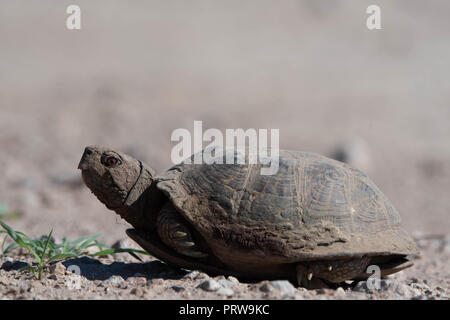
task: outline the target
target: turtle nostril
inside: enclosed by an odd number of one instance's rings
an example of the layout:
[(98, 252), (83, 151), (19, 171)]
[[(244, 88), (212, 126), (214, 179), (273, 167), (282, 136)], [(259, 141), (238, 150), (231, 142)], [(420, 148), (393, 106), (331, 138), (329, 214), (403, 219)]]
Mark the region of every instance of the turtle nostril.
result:
[(85, 149), (85, 154), (87, 155), (91, 155), (93, 151), (92, 150), (91, 148), (87, 147)]

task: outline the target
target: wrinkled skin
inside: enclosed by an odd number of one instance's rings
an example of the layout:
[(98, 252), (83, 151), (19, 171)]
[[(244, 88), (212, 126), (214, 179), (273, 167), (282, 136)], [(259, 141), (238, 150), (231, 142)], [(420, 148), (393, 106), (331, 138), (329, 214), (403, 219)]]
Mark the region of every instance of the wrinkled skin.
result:
[(122, 153), (105, 148), (97, 147), (86, 147), (78, 167), (82, 172), (83, 181), (102, 203), (109, 209), (114, 210), (122, 206), (125, 202), (130, 191), (133, 187), (138, 179), (141, 172), (141, 165), (139, 161)]

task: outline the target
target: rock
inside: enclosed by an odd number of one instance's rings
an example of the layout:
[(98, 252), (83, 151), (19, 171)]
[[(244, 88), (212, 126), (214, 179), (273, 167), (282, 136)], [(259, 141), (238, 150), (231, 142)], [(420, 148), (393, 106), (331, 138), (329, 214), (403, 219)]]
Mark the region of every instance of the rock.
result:
[(28, 291), (29, 291), (30, 288), (25, 284), (21, 284), (19, 287), (19, 293), (22, 294)]
[(1, 276), (3, 277), (0, 277), (0, 284), (5, 286), (9, 286), (10, 282), (9, 278), (5, 276)]
[(155, 278), (157, 279), (153, 279), (149, 280), (149, 284), (152, 285), (156, 286), (160, 286), (164, 284), (164, 280), (160, 278)]
[(215, 280), (209, 279), (211, 280), (207, 280), (200, 284), (198, 287), (206, 291), (216, 291), (221, 288), (222, 288), (220, 284)]
[(325, 294), (326, 292), (327, 291), (323, 288), (319, 288), (314, 290), (316, 294)]
[(221, 285), (226, 288), (231, 288), (237, 285), (235, 283), (225, 279), (220, 279), (216, 281)]
[(416, 283), (414, 282), (410, 284), (411, 289), (412, 288), (421, 290), (425, 292), (427, 291), (431, 291), (431, 288), (427, 285), (419, 283)]
[(50, 266), (49, 270), (51, 274), (60, 275), (64, 275), (66, 271), (66, 267), (60, 262), (57, 262), (57, 263)]
[(234, 291), (229, 288), (221, 288), (216, 291), (216, 292), (218, 295), (227, 296), (225, 297), (230, 297), (234, 295)]
[(144, 292), (141, 288), (137, 287), (139, 288), (135, 288), (131, 289), (130, 293), (134, 295), (141, 296), (145, 293)]
[(138, 276), (140, 277), (135, 276), (127, 279), (127, 282), (136, 286), (145, 286), (147, 283), (147, 278), (144, 276)]
[(104, 281), (103, 282), (104, 285), (111, 285), (118, 286), (124, 282), (126, 281), (120, 276), (114, 275)]
[(285, 280), (277, 280), (275, 281), (270, 281), (269, 284), (274, 288), (281, 291), (282, 293), (289, 294), (295, 292), (295, 288), (289, 281)]
[(55, 274), (51, 274), (48, 278), (56, 281), (57, 279), (58, 281), (58, 276)]
[(17, 290), (14, 288), (10, 288), (6, 291), (5, 295), (15, 295), (17, 294)]
[(136, 249), (140, 249), (135, 242), (130, 239), (126, 238), (122, 239), (121, 239), (115, 242), (111, 247), (115, 249), (125, 249), (129, 248)]
[(239, 284), (239, 280), (236, 278), (232, 276), (229, 276), (228, 275), (227, 280), (236, 284)]
[(173, 286), (170, 288), (176, 292), (180, 292), (185, 291), (185, 288), (180, 286)]
[(417, 278), (413, 277), (411, 279), (410, 277), (410, 282), (413, 283), (418, 283), (419, 281)]
[(275, 289), (267, 282), (265, 283), (259, 287), (259, 289), (260, 291), (268, 293), (269, 292), (273, 291)]
[(336, 296), (340, 296), (345, 295), (345, 291), (342, 287), (338, 287), (335, 292), (335, 293)]
[[(96, 246), (90, 246), (86, 248), (85, 249), (84, 251), (89, 255), (93, 255), (103, 250), (101, 249), (100, 249)], [(96, 256), (96, 258), (108, 258), (112, 257), (112, 255), (106, 254), (107, 255)]]
[(196, 271), (192, 271), (184, 276), (183, 278), (192, 280), (207, 279), (210, 277), (205, 273), (195, 270)]

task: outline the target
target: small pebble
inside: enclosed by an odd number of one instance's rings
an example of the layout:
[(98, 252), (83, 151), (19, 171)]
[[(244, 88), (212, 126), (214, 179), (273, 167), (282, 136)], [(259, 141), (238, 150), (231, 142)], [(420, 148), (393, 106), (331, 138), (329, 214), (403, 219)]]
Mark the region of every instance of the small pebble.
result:
[(209, 277), (206, 273), (200, 272), (196, 270), (194, 271), (192, 271), (183, 277), (191, 280), (208, 279)]
[(221, 288), (219, 289), (215, 292), (219, 295), (230, 297), (234, 295), (234, 291), (229, 288)]
[(273, 291), (274, 289), (269, 283), (265, 283), (259, 287), (259, 289), (260, 291), (268, 293), (269, 292)]
[(229, 276), (228, 275), (227, 280), (236, 284), (239, 284), (239, 280), (236, 278), (232, 276)]
[(229, 288), (231, 288), (235, 286), (236, 285), (235, 283), (225, 279), (221, 279), (217, 280), (218, 283), (224, 287)]
[(185, 288), (180, 286), (173, 286), (170, 288), (176, 292), (180, 292), (185, 291)]
[(57, 275), (55, 274), (51, 274), (48, 278), (52, 280), (56, 280), (55, 281), (59, 279)]
[(320, 289), (316, 289), (315, 292), (317, 294), (325, 294), (326, 292), (326, 290), (322, 288), (318, 288)]
[(122, 249), (133, 248), (137, 249), (138, 247), (135, 242), (128, 238), (124, 238), (115, 242), (111, 247), (115, 249)]
[(131, 277), (127, 279), (128, 282), (134, 285), (139, 286), (145, 286), (147, 283), (147, 278), (145, 277)]
[(19, 292), (22, 294), (27, 291), (28, 291), (29, 287), (27, 285), (23, 284), (21, 284), (19, 288)]
[(3, 258), (4, 262), (8, 262), (12, 263), (15, 261), (10, 257), (5, 257)]
[(340, 296), (345, 295), (345, 291), (342, 287), (338, 287), (335, 292), (336, 295)]
[(279, 290), (284, 293), (289, 294), (295, 292), (295, 288), (289, 281), (285, 280), (277, 280), (275, 281), (270, 281), (269, 284), (274, 288)]
[(206, 291), (216, 291), (221, 288), (221, 285), (216, 281), (211, 279), (205, 281), (199, 285), (200, 288)]
[(153, 285), (158, 286), (164, 284), (164, 280), (160, 278), (155, 278), (157, 279), (151, 279), (149, 282), (150, 285)]
[(60, 262), (56, 262), (58, 263), (51, 265), (49, 269), (51, 274), (60, 275), (64, 275), (66, 271), (66, 267)]
[(125, 280), (120, 276), (112, 275), (114, 276), (112, 276), (104, 281), (103, 280), (103, 284), (108, 285), (113, 285), (117, 286), (124, 282)]
[(142, 296), (144, 292), (143, 291), (142, 289), (138, 287), (139, 288), (135, 288), (131, 289), (130, 293), (134, 295), (141, 296)]

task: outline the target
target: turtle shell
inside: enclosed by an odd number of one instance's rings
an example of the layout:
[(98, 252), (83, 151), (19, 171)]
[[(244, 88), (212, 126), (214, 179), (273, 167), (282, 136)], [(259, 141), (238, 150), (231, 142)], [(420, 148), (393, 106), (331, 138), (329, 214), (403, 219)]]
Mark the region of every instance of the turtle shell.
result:
[[(401, 228), (399, 214), (387, 198), (364, 173), (345, 164), (314, 153), (280, 150), (278, 172), (274, 175), (260, 175), (261, 164), (192, 164), (180, 163), (158, 177), (157, 187), (169, 198), (180, 213), (202, 237), (216, 257), (229, 266), (247, 264), (251, 265), (292, 263), (296, 261), (323, 260), (350, 257), (416, 254), (417, 250), (415, 243)], [(235, 159), (241, 155), (234, 153)]]

